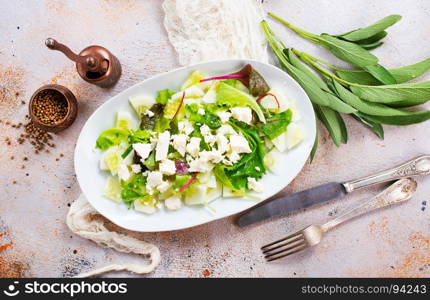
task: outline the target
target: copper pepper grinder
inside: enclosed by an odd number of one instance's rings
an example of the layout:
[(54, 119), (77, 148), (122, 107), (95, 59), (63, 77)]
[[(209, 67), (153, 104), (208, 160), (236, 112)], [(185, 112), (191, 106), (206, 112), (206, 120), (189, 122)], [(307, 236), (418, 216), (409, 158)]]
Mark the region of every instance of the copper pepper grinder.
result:
[(84, 49), (77, 55), (66, 46), (58, 42), (52, 38), (48, 38), (45, 42), (46, 46), (51, 49), (60, 51), (70, 59), (76, 63), (76, 67), (79, 74), (85, 81), (92, 83), (105, 88), (112, 86), (119, 80), (121, 73), (121, 66), (117, 58), (109, 51), (104, 47), (93, 45)]

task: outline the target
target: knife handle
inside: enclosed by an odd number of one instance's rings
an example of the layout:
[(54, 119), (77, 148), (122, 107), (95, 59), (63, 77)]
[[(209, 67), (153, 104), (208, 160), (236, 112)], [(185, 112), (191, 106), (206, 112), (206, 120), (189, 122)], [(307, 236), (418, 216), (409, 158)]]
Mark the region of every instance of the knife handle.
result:
[(415, 158), (403, 164), (393, 168), (359, 179), (348, 182), (343, 183), (344, 186), (347, 193), (351, 192), (358, 189), (376, 184), (408, 177), (416, 176), (421, 175), (426, 175), (430, 174), (430, 155), (424, 155)]

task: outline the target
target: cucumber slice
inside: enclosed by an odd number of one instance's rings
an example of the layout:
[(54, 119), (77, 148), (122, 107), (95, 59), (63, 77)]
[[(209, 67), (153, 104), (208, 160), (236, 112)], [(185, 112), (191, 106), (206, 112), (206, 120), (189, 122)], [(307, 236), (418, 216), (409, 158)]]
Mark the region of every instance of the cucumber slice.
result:
[(290, 125), (289, 123), (286, 133), (286, 144), (288, 149), (292, 149), (293, 148), (302, 142), (304, 135), (303, 131), (301, 127), (295, 123), (291, 123)]
[(288, 127), (286, 132), (283, 133), (277, 137), (271, 140), (275, 147), (278, 151), (283, 152), (287, 150), (287, 142), (286, 138), (289, 127)]
[(208, 187), (208, 184), (194, 184), (189, 187), (186, 192), (184, 202), (188, 205), (198, 205), (207, 204), (216, 199), (222, 196), (222, 185), (217, 182), (214, 188)]
[(285, 111), (290, 108), (290, 104), (288, 100), (285, 96), (284, 94), (277, 90), (273, 89), (272, 89), (266, 94), (268, 94), (259, 101), (259, 104), (270, 111), (275, 113), (279, 113)]
[(116, 177), (110, 176), (109, 176), (107, 181), (106, 184), (103, 195), (112, 201), (120, 203), (121, 201), (121, 186), (119, 181)]
[(279, 162), (281, 158), (281, 152), (274, 148), (265, 155), (264, 160), (264, 164), (269, 170), (275, 174), (279, 174), (282, 169), (285, 166), (280, 165)]
[(133, 96), (129, 97), (129, 102), (138, 115), (140, 117), (145, 111), (153, 106), (156, 102), (156, 100), (152, 97), (145, 95), (135, 95), (137, 96)]
[(124, 143), (116, 146), (111, 147), (102, 154), (100, 161), (100, 169), (103, 170), (110, 171), (112, 175), (116, 175), (118, 173), (119, 165), (123, 163), (130, 166), (133, 162), (134, 150), (130, 152), (126, 158), (122, 159), (121, 155), (124, 153), (128, 146)]
[(125, 111), (119, 111), (118, 113), (117, 111), (116, 124), (116, 128), (124, 129), (129, 130), (134, 129), (134, 122), (132, 117), (130, 113)]
[(196, 84), (200, 83), (200, 80), (208, 77), (206, 74), (198, 70), (195, 71), (194, 70), (181, 86), (180, 89), (182, 91)]
[(145, 198), (135, 200), (134, 203), (134, 207), (136, 211), (141, 212), (147, 214), (152, 214), (156, 212), (157, 210), (157, 208), (155, 206), (155, 201), (152, 196), (148, 195), (144, 197)]
[(187, 188), (185, 194), (184, 202), (188, 205), (199, 205), (205, 203), (205, 198), (207, 194), (207, 186), (204, 184), (193, 184)]
[(212, 188), (208, 187), (207, 190), (205, 199), (204, 204), (207, 204), (219, 198), (220, 197), (222, 197), (223, 191), (222, 186), (220, 183), (216, 182), (216, 184), (214, 188)]

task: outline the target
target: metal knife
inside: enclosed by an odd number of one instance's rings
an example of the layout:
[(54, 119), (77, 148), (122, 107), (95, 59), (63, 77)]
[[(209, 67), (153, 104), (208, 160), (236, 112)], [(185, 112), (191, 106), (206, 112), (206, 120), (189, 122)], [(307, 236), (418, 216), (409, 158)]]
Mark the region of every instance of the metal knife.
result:
[(422, 175), (426, 175), (430, 174), (430, 155), (424, 155), (415, 158), (401, 165), (366, 177), (351, 181), (342, 183), (333, 182), (314, 187), (306, 190), (270, 200), (250, 209), (238, 218), (238, 226), (245, 226), (273, 217), (290, 213), (298, 210), (341, 197), (358, 189), (376, 184), (408, 177)]

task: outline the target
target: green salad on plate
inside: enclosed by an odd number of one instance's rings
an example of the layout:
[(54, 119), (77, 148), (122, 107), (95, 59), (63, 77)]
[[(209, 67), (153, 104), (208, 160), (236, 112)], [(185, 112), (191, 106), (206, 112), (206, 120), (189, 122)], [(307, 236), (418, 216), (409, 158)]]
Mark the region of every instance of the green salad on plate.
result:
[(103, 195), (113, 201), (125, 203), (129, 207), (143, 213), (151, 214), (160, 209), (175, 210), (179, 209), (184, 205), (206, 205), (219, 197), (247, 197), (254, 198), (265, 189), (259, 180), (269, 171), (276, 172), (274, 167), (280, 154), (293, 148), (303, 140), (303, 132), (299, 125), (300, 113), (295, 106), (280, 92), (270, 87), (262, 76), (249, 64), (235, 73), (217, 77), (210, 77), (198, 70), (194, 71), (177, 90), (166, 89), (159, 91), (155, 97), (141, 94), (129, 98), (129, 102), (136, 114), (118, 110), (114, 127), (107, 129), (100, 134), (96, 141), (96, 148), (101, 150), (100, 168), (110, 174)]

